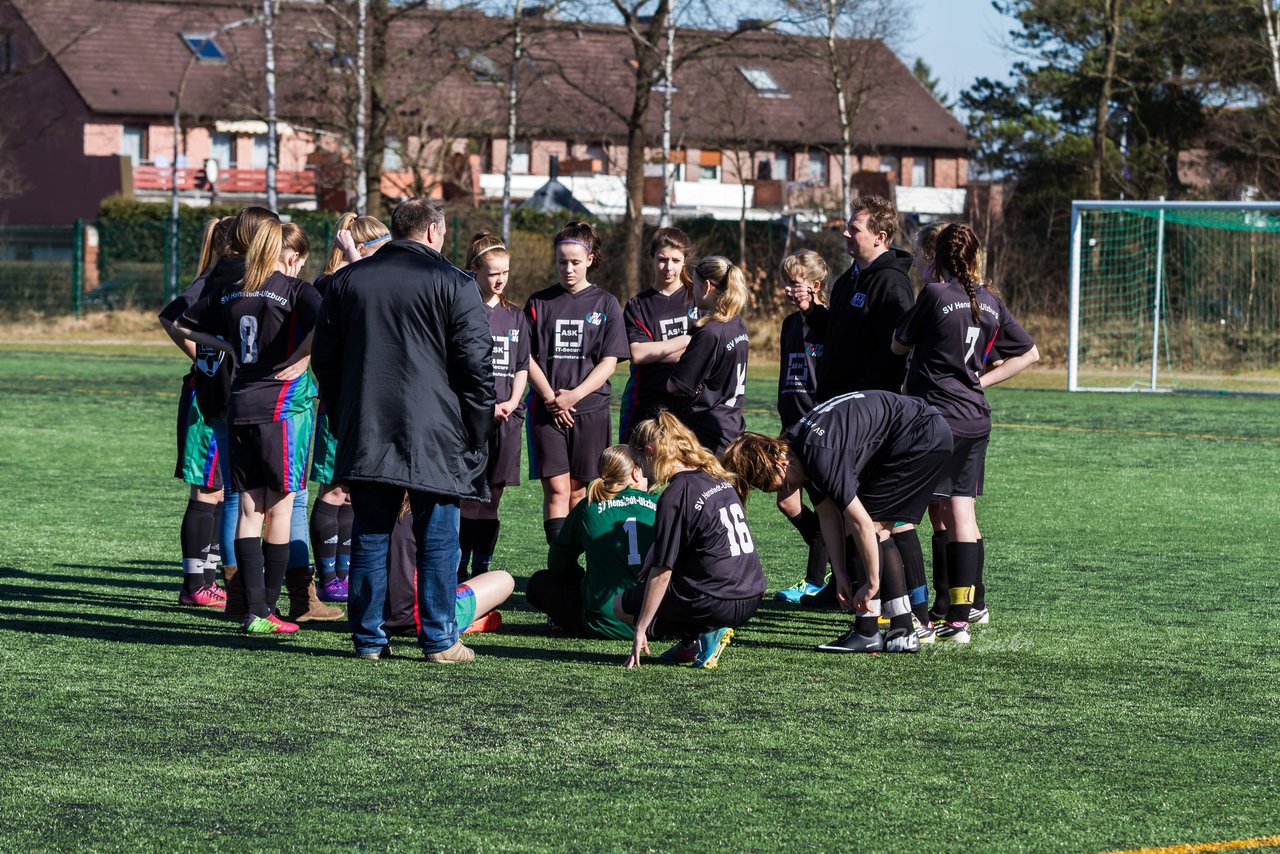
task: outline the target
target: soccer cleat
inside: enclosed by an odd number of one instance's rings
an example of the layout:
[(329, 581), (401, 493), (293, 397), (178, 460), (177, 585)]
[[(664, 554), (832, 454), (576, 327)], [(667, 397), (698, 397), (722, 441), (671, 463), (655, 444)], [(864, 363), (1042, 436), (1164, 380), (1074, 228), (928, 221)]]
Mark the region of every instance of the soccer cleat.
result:
[(336, 577), (322, 585), (317, 585), (317, 598), (323, 602), (344, 602), (348, 601), (348, 587), (346, 582)]
[(475, 657), (475, 651), (458, 641), (448, 649), (432, 653), (427, 653), (423, 656), (427, 662), (444, 664), (467, 663), (474, 661)]
[(200, 588), (190, 593), (184, 590), (180, 592), (179, 606), (206, 607), (218, 609), (224, 609), (226, 605), (226, 596), (221, 594), (221, 589), (214, 586)]
[(709, 669), (715, 669), (722, 654), (732, 641), (734, 634), (733, 629), (726, 627), (714, 629), (699, 636), (697, 641), (698, 653), (693, 663), (694, 668)]
[(475, 633), (494, 632), (501, 626), (502, 620), (501, 614), (497, 611), (492, 611), (475, 620), (465, 629), (460, 633)]
[(390, 644), (389, 644), (374, 652), (356, 652), (357, 659), (366, 660), (377, 661), (393, 657), (393, 653)]
[(884, 651), (888, 653), (915, 653), (920, 651), (920, 642), (914, 631), (902, 630), (890, 631), (884, 640)]
[(878, 653), (884, 650), (884, 641), (879, 631), (869, 635), (862, 635), (857, 633), (856, 629), (851, 627), (847, 633), (829, 642), (815, 647), (819, 651), (838, 653)]
[(794, 604), (798, 604), (803, 596), (816, 594), (823, 589), (822, 586), (812, 584), (806, 581), (802, 581), (792, 586), (778, 591), (774, 594), (774, 599), (788, 602)]
[(985, 607), (980, 608), (972, 607), (970, 613), (969, 626), (990, 624), (990, 618), (989, 609)]
[(224, 589), (215, 583), (205, 588), (211, 595), (225, 603), (228, 598)]
[(270, 614), (266, 617), (258, 617), (251, 614), (245, 617), (243, 624), (243, 630), (245, 634), (256, 635), (283, 634), (288, 635), (295, 633), (299, 628), (297, 624), (284, 621), (274, 614)]
[(826, 585), (814, 593), (800, 596), (800, 604), (805, 607), (822, 608), (837, 606), (837, 586), (832, 578)]
[(936, 637), (939, 641), (945, 641), (960, 644), (968, 644), (971, 640), (971, 635), (967, 623), (959, 622), (946, 622), (937, 628), (935, 633)]
[(933, 622), (921, 624), (913, 619), (915, 623), (913, 632), (920, 645), (934, 644), (936, 638), (936, 630)]
[(698, 658), (700, 646), (699, 637), (687, 642), (679, 642), (663, 652), (659, 657), (663, 660), (679, 664), (691, 664)]

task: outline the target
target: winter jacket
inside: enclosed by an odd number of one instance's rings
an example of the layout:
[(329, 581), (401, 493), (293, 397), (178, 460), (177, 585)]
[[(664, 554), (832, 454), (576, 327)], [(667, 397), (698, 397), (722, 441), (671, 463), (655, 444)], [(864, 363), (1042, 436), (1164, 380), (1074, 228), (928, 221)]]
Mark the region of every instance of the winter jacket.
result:
[(492, 339), (476, 283), (427, 246), (412, 240), (395, 240), (374, 255), (343, 268), (335, 276), (320, 309), (313, 343), (312, 364), (337, 442), (335, 482), (380, 482), (456, 498), (486, 500), (487, 437), (492, 428), (495, 397), (491, 360)]

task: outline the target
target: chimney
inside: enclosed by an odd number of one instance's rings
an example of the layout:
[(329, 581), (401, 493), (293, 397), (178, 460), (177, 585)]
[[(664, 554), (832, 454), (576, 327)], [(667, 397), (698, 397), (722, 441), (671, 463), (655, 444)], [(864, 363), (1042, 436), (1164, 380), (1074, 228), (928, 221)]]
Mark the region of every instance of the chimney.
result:
[(551, 155), (550, 158), (549, 168), (550, 180), (554, 181), (558, 180), (559, 168), (559, 155)]

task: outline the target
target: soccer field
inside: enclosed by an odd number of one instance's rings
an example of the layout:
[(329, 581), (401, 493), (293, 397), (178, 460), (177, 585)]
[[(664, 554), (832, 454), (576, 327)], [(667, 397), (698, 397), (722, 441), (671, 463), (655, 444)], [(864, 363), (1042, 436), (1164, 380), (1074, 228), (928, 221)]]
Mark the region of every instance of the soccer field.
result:
[[(654, 663), (625, 672), (626, 643), (557, 637), (518, 592), (545, 556), (537, 484), (508, 489), (496, 564), (520, 579), (499, 633), (468, 637), (479, 657), (472, 667), (428, 667), (407, 641), (383, 664), (354, 660), (344, 623), (309, 627), (287, 642), (245, 638), (211, 613), (178, 608), (178, 525), (187, 494), (172, 477), (175, 407), (182, 362), (171, 348), (33, 345), (0, 348), (0, 722), (6, 742), (0, 767), (0, 849), (604, 850), (1093, 851), (1252, 839), (1280, 833), (1280, 561), (1280, 401), (1249, 397), (1092, 395), (1015, 388), (994, 390), (995, 426), (979, 518), (987, 543), (991, 625), (977, 628), (969, 647), (926, 646), (919, 655), (827, 656), (811, 650), (847, 627), (841, 615), (766, 603), (710, 673)], [(747, 512), (772, 591), (803, 575), (804, 545), (765, 495), (753, 495)], [(759, 374), (748, 387), (749, 427), (776, 432), (773, 375)]]

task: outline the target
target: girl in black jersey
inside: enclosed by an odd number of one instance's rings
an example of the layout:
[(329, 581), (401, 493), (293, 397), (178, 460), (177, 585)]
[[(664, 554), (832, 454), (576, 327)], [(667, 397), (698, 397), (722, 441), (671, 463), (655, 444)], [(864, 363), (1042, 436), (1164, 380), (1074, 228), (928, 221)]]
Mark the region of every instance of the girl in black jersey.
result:
[(648, 653), (648, 637), (677, 637), (681, 641), (662, 657), (707, 669), (715, 668), (723, 651), (733, 638), (733, 630), (754, 616), (767, 585), (744, 513), (744, 496), (738, 492), (738, 482), (675, 416), (666, 411), (634, 427), (631, 445), (648, 468), (651, 484), (667, 484), (657, 504), (653, 546), (645, 563), (648, 580), (615, 598), (615, 611), (624, 622), (635, 622), (635, 636), (626, 667), (639, 666), (642, 653)]
[[(815, 405), (816, 367), (821, 357), (826, 330), (827, 310), (822, 293), (830, 268), (816, 251), (804, 249), (782, 260), (779, 273), (786, 299), (798, 309), (783, 320), (780, 337), (780, 364), (777, 407), (783, 431), (787, 430)], [(781, 490), (777, 495), (777, 507), (800, 533), (809, 547), (805, 578), (792, 586), (778, 591), (774, 598), (797, 604), (803, 596), (814, 596), (821, 592), (826, 582), (828, 557), (817, 518), (813, 511), (804, 505), (799, 490)]]
[(259, 227), (245, 257), (245, 272), (242, 280), (191, 306), (175, 324), (180, 332), (196, 342), (226, 350), (237, 362), (227, 414), (232, 456), (231, 483), (240, 494), (240, 519), (235, 546), (247, 607), (243, 628), (249, 634), (294, 633), (299, 626), (281, 619), (275, 608), (288, 564), (293, 494), (304, 487), (316, 389), (307, 368), (312, 332), (321, 297), (312, 285), (295, 277), (306, 261), (308, 246), (305, 234), (296, 225), (267, 221)]
[[(174, 475), (190, 485), (190, 495), (180, 528), (183, 579), (179, 605), (225, 609), (226, 594), (216, 583), (216, 563), (220, 551), (218, 534), (224, 494), (222, 473), (224, 448), (219, 447), (211, 420), (202, 412), (196, 384), (207, 384), (221, 369), (221, 351), (197, 345), (173, 330), (173, 322), (191, 305), (200, 299), (208, 285), (209, 278), (236, 218), (210, 219), (205, 227), (196, 278), (190, 287), (166, 306), (159, 315), (159, 322), (174, 342), (193, 363), (183, 382), (177, 422), (178, 459)], [(222, 418), (222, 412), (212, 412), (211, 416)]]
[(510, 270), (510, 253), (500, 238), (488, 232), (480, 232), (473, 237), (468, 254), (468, 266), (478, 285), (493, 341), (492, 360), (496, 397), (494, 412), (495, 429), (490, 436), (488, 470), (491, 497), (488, 503), (465, 501), (461, 503), (460, 538), (461, 558), (458, 570), (460, 583), (472, 575), (478, 576), (489, 571), (499, 534), (499, 505), (506, 485), (519, 485), (519, 475), (525, 395), (529, 370), (530, 337), (524, 313), (505, 296)]
[[(894, 352), (912, 354), (906, 382), (907, 393), (927, 401), (944, 415), (956, 438), (953, 453), (935, 490), (946, 536), (948, 607), (944, 625), (937, 629), (936, 638), (963, 643), (970, 642), (969, 621), (986, 619), (985, 602), (975, 597), (985, 556), (976, 518), (974, 498), (982, 492), (985, 457), (991, 425), (990, 407), (982, 390), (1008, 379), (1039, 359), (1033, 342), (995, 293), (981, 282), (981, 245), (970, 227), (954, 223), (939, 232), (931, 270), (924, 270), (926, 286), (895, 332)], [(986, 358), (995, 349), (1003, 360), (999, 366), (985, 369)]]
[[(327, 412), (321, 404), (317, 413), (313, 459), (309, 478), (321, 485), (311, 514), (309, 531), (316, 570), (319, 600), (330, 602), (345, 602), (348, 597), (348, 574), (353, 516), (349, 494), (344, 486), (333, 482), (333, 469), (336, 458), (336, 440), (331, 431)], [(388, 228), (376, 218), (346, 213), (336, 223), (334, 245), (322, 274), (314, 284), (323, 299), (335, 273), (347, 265), (373, 254), (391, 240)]]
[(747, 328), (740, 315), (747, 301), (748, 293), (743, 272), (722, 256), (709, 256), (698, 263), (692, 277), (693, 298), (700, 314), (689, 344), (667, 381), (667, 391), (679, 401), (673, 410), (707, 448), (717, 454), (744, 430), (743, 410), (748, 356)]
[(671, 227), (657, 229), (649, 245), (649, 254), (653, 267), (651, 287), (630, 299), (625, 307), (624, 319), (631, 357), (630, 377), (623, 392), (620, 415), (620, 442), (627, 443), (632, 425), (654, 416), (659, 408), (670, 408), (676, 403), (665, 387), (669, 376), (689, 343), (689, 331), (698, 315), (691, 293), (692, 279), (689, 272), (693, 249), (691, 241), (682, 230)]
[(533, 294), (524, 309), (530, 326), (531, 354), (529, 369), (532, 403), (528, 410), (532, 475), (541, 478), (544, 496), (544, 527), (548, 545), (554, 540), (572, 506), (584, 498), (586, 485), (598, 475), (598, 458), (610, 443), (609, 380), (619, 360), (630, 358), (619, 304), (612, 295), (587, 280), (599, 253), (599, 236), (588, 222), (570, 222), (556, 236), (553, 241), (559, 284)]

